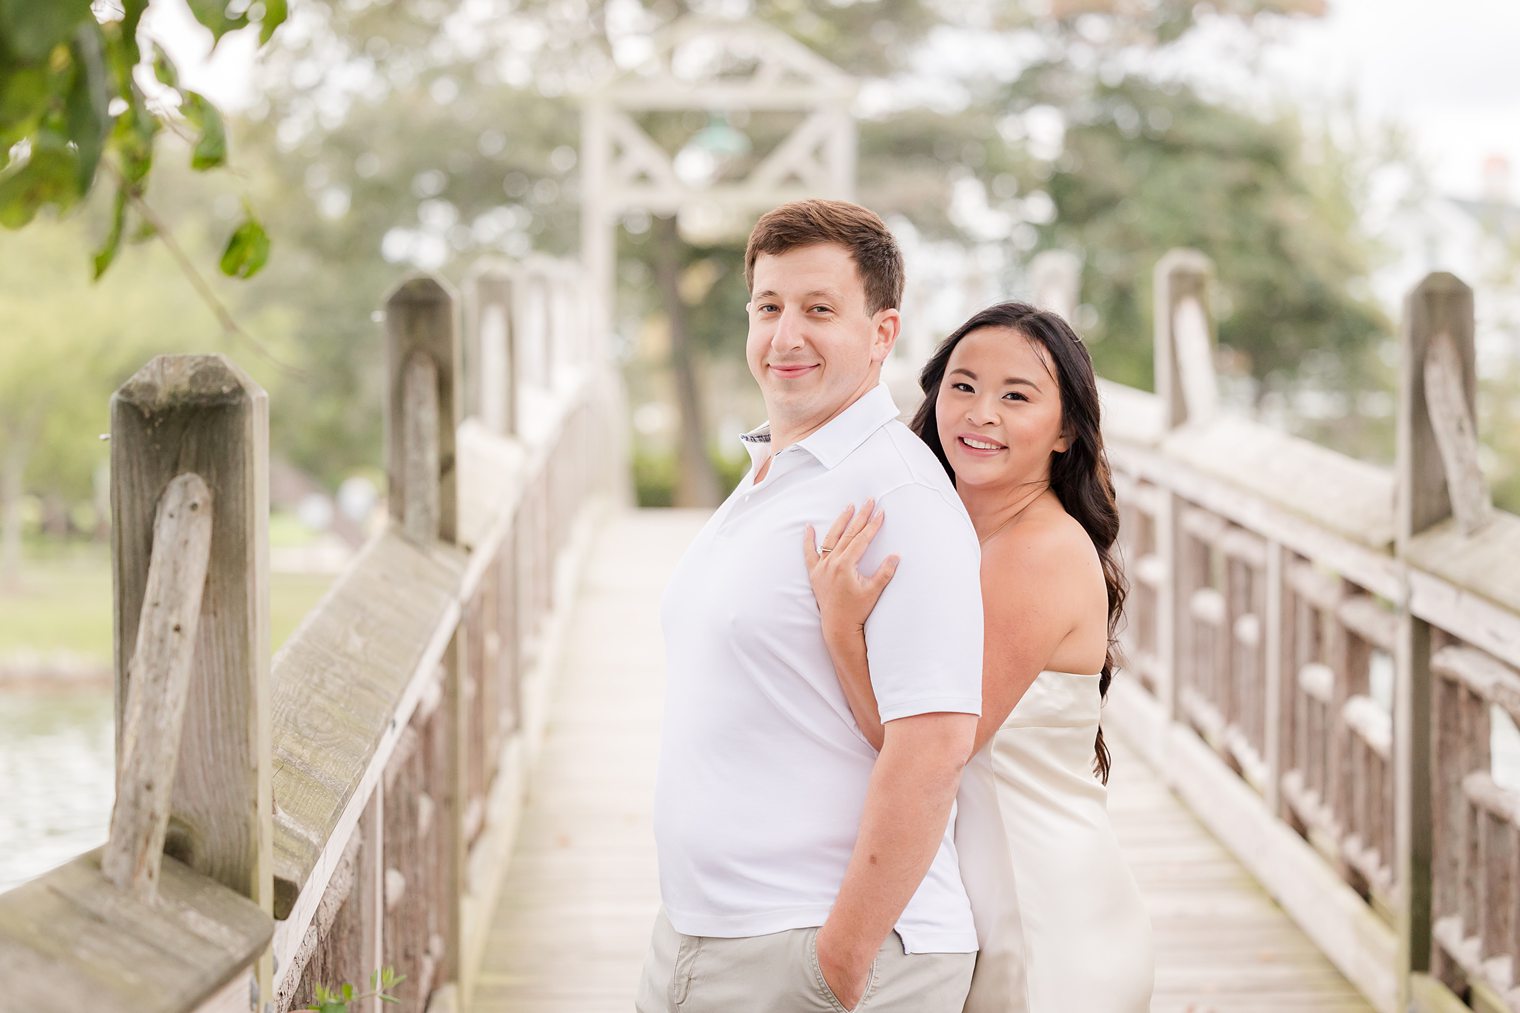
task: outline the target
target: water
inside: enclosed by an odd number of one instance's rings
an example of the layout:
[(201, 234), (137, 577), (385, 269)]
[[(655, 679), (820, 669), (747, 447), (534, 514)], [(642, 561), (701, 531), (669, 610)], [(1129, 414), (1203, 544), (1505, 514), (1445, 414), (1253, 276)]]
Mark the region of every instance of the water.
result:
[(97, 688), (64, 692), (0, 691), (0, 893), (11, 888), (105, 842), (114, 794), (114, 731), (112, 689), (108, 683)]

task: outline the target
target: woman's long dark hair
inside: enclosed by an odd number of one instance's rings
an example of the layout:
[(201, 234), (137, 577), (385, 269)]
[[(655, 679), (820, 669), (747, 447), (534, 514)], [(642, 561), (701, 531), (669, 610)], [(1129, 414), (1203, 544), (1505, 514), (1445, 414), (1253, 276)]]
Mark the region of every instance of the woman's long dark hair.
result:
[[(909, 427), (930, 447), (954, 482), (955, 478), (939, 436), (936, 417), (936, 401), (952, 352), (967, 335), (984, 328), (1006, 328), (1043, 345), (1054, 363), (1060, 393), (1063, 432), (1068, 433), (1068, 450), (1054, 454), (1050, 467), (1050, 485), (1066, 511), (1083, 526), (1098, 551), (1108, 592), (1108, 646), (1100, 678), (1100, 694), (1105, 698), (1119, 660), (1117, 633), (1129, 587), (1114, 547), (1120, 523), (1110, 468), (1101, 434), (1099, 395), (1090, 355), (1078, 336), (1058, 314), (1019, 302), (1004, 302), (980, 311), (947, 337), (931, 356), (919, 376), (925, 398)], [(1112, 760), (1100, 727), (1097, 734), (1094, 771), (1106, 785)]]

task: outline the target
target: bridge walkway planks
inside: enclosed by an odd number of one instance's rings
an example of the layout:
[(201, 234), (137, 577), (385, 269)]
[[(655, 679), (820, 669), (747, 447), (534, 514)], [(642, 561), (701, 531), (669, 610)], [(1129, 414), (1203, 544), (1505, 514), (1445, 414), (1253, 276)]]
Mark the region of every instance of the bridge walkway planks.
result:
[[(628, 1013), (658, 899), (654, 848), (649, 825), (663, 676), (658, 614), (660, 592), (681, 551), (703, 521), (702, 513), (640, 510), (611, 518), (595, 540), (576, 603), (572, 641), (566, 648), (540, 760), (486, 948), (471, 1009), (484, 1013)], [(1275, 1013), (1286, 1010), (1343, 1013), (1371, 1009), (1241, 867), (1138, 758), (1115, 741), (1116, 767), (1110, 803), (1116, 830), (1154, 918), (1158, 959), (1155, 1012)]]

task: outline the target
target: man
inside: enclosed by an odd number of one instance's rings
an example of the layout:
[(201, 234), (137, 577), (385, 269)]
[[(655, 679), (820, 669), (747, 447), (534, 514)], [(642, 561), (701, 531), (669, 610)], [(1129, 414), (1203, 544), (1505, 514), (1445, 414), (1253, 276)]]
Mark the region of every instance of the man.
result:
[[(673, 575), (661, 608), (669, 673), (655, 811), (663, 908), (652, 935), (637, 1010), (742, 1013), (852, 1010), (867, 997), (874, 1012), (959, 1013), (969, 986), (977, 942), (947, 825), (980, 710), (982, 631), (978, 541), (958, 497), (934, 455), (903, 424), (879, 373), (900, 332), (901, 254), (880, 217), (851, 203), (811, 200), (778, 207), (757, 222), (745, 253), (750, 294), (747, 360), (764, 396), (769, 422), (743, 438), (755, 466), (696, 538)], [(869, 573), (890, 553), (901, 562), (865, 627), (872, 675), (886, 737), (878, 756), (860, 734), (829, 660), (801, 548), (806, 524), (823, 533), (844, 507), (873, 499), (888, 518), (861, 565)]]

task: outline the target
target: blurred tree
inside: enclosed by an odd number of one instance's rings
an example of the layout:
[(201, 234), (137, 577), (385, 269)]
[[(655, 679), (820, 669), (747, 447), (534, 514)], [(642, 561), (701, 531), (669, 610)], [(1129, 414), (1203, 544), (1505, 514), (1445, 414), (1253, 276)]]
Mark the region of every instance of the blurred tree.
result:
[(1364, 383), (1374, 367), (1369, 352), (1390, 327), (1366, 287), (1374, 248), (1358, 229), (1355, 161), (1324, 132), (1308, 145), (1297, 117), (1206, 94), (1168, 58), (1203, 28), (1237, 27), (1231, 39), (1248, 67), (1270, 43), (1269, 28), (1287, 16), (1322, 16), (1323, 0), (1251, 0), (1205, 4), (1171, 0), (1141, 6), (1119, 0), (1060, 0), (1042, 18), (991, 3), (981, 10), (990, 29), (1003, 32), (1024, 56), (1013, 79), (996, 86), (991, 103), (1002, 112), (999, 128), (1007, 143), (1043, 151), (1024, 171), (993, 179), (988, 202), (1037, 227), (1033, 248), (1068, 248), (1084, 258), (1082, 296), (1090, 318), (1078, 321), (1103, 375), (1143, 388), (1151, 385), (1151, 272), (1161, 253), (1173, 246), (1198, 247), (1215, 261), (1218, 282), (1216, 310), (1221, 343), (1234, 352), (1256, 383), (1257, 397), (1311, 372), (1317, 385)]
[[(1085, 255), (1084, 300), (1098, 314), (1088, 332), (1103, 371), (1132, 383), (1148, 384), (1150, 267), (1168, 245), (1203, 247), (1220, 265), (1222, 337), (1262, 380), (1287, 377), (1312, 344), (1352, 358), (1380, 323), (1356, 290), (1366, 260), (1345, 178), (1304, 158), (1296, 125), (1203, 99), (1196, 86), (1153, 70), (1152, 63), (1212, 17), (1253, 28), (1281, 15), (1323, 12), (1312, 0), (1250, 0), (1212, 6), (1169, 0), (1154, 4), (1067, 0), (1037, 14), (1025, 5), (976, 0), (954, 6), (911, 0), (805, 5), (788, 0), (754, 0), (745, 11), (790, 33), (862, 81), (859, 200), (887, 215), (903, 216), (927, 237), (982, 241), (1005, 220), (1003, 244), (1015, 264), (1041, 246), (1069, 245)], [(631, 4), (527, 2), (509, 11), (429, 0), (299, 6), (261, 66), (258, 107), (234, 129), (271, 228), (289, 248), (242, 296), (247, 305), (274, 303), (302, 307), (297, 336), (316, 396), (298, 415), (275, 413), (276, 437), (302, 465), (329, 477), (378, 459), (379, 361), (372, 311), (403, 263), (453, 275), (477, 253), (573, 253), (578, 243), (577, 90), (642, 52), (649, 35), (687, 11), (735, 13), (732, 4), (654, 0)], [(624, 275), (620, 319), (687, 325), (671, 349), (682, 390), (703, 391), (706, 359), (740, 357), (742, 237), (679, 243), (676, 282), (692, 273), (727, 279), (694, 303), (646, 270)], [(632, 219), (620, 242), (625, 263), (654, 264), (671, 230)], [(729, 169), (740, 173), (785, 127), (775, 116), (731, 117), (753, 144)], [(642, 124), (672, 150), (708, 123), (707, 117), (651, 113)], [(707, 467), (693, 448), (708, 445), (703, 407), (687, 396), (681, 413), (689, 466)], [(985, 196), (983, 221), (955, 209), (958, 193), (970, 184)], [(1058, 139), (1053, 151), (1031, 133), (1053, 118)]]
[[(257, 160), (255, 191), (267, 203), (269, 228), (289, 248), (242, 296), (247, 305), (286, 301), (304, 307), (302, 365), (323, 395), (304, 417), (287, 425), (274, 415), (275, 437), (305, 467), (325, 475), (378, 459), (379, 368), (371, 313), (401, 262), (457, 276), (463, 264), (478, 254), (573, 253), (578, 245), (578, 105), (572, 93), (613, 68), (606, 7), (597, 2), (589, 19), (578, 18), (562, 3), (539, 2), (487, 17), (427, 0), (403, 0), (383, 7), (359, 4), (297, 9), (259, 71), (261, 103), (236, 137), (249, 162)], [(666, 284), (628, 286), (620, 294), (624, 320), (655, 313), (674, 334), (671, 368), (679, 377), (685, 484), (683, 503), (710, 502), (718, 483), (711, 469), (705, 412), (697, 405), (706, 355), (743, 356), (732, 334), (744, 315), (741, 283), (736, 315), (719, 322), (700, 307), (682, 305), (675, 282), (693, 267), (722, 260), (728, 278), (742, 255), (743, 236), (699, 249), (661, 226), (625, 236), (628, 255), (667, 266)], [(888, 0), (874, 5), (846, 5), (821, 16), (780, 1), (761, 13), (816, 45), (838, 45), (841, 56), (882, 78), (912, 57), (905, 47), (884, 61), (874, 38), (913, 38), (935, 23), (922, 0)], [(920, 187), (898, 186), (892, 207), (931, 209), (947, 204), (943, 167), (917, 161)], [(674, 151), (707, 119), (650, 113), (642, 125)], [(688, 10), (685, 3), (667, 2), (624, 13), (623, 35), (651, 32)], [(731, 171), (742, 172), (783, 135), (788, 123), (760, 114), (743, 122), (756, 147), (750, 163), (737, 160)], [(314, 276), (330, 282), (313, 291)]]
[(1221, 343), (1240, 355), (1259, 392), (1288, 385), (1308, 365), (1315, 368), (1316, 381), (1335, 388), (1366, 381), (1371, 347), (1391, 327), (1365, 288), (1370, 253), (1356, 229), (1355, 208), (1345, 177), (1316, 172), (1305, 162), (1303, 137), (1291, 118), (1264, 121), (1244, 112), (1205, 101), (1193, 91), (1128, 79), (1116, 86), (1098, 88), (1084, 118), (1071, 123), (1046, 187), (1054, 214), (1042, 231), (1042, 244), (1081, 251), (1086, 261), (1082, 299), (1097, 312), (1087, 331), (1106, 377), (1142, 387), (1151, 386), (1151, 272), (1160, 251), (1179, 246), (1199, 248), (1214, 260), (1218, 282), (1216, 308)]
[(547, 31), (547, 25), (518, 14), (480, 20), (477, 35), (448, 20), (453, 5), (405, 0), (389, 5), (307, 5), (298, 7), (257, 72), (259, 104), (233, 129), (249, 184), (283, 253), (236, 295), (241, 307), (280, 305), (300, 308), (292, 336), (303, 379), (288, 388), (302, 399), (297, 410), (271, 412), (272, 439), (295, 463), (333, 483), (356, 467), (379, 467), (384, 364), (375, 314), (387, 290), (408, 266), (437, 271), (457, 282), (470, 259), (482, 254), (568, 253), (576, 243), (576, 120), (568, 98), (540, 94), (516, 51), (529, 29)]

